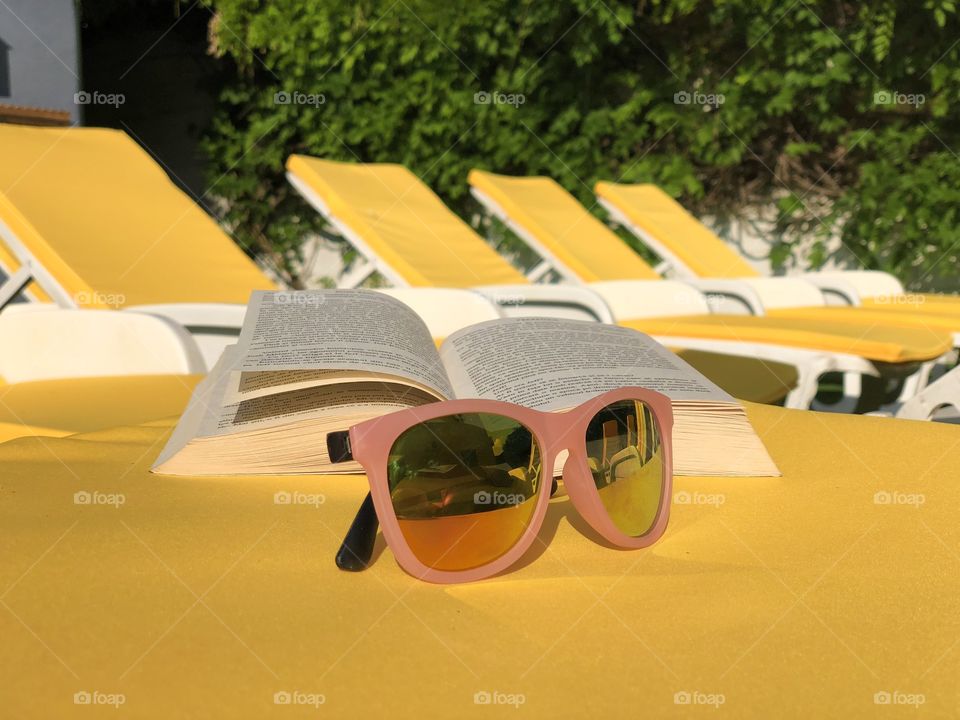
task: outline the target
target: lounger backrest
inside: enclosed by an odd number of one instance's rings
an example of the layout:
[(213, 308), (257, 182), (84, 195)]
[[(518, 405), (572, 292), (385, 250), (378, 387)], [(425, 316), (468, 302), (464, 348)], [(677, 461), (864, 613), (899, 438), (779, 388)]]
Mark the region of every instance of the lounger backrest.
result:
[[(0, 267), (7, 276), (24, 262), (24, 251), (49, 274), (75, 304), (82, 307), (120, 307), (132, 305), (191, 302), (246, 303), (252, 289), (274, 289), (274, 285), (193, 199), (177, 188), (153, 158), (123, 132), (96, 128), (40, 128), (0, 124)], [(33, 293), (44, 300), (46, 293)]]
[(620, 184), (608, 182), (598, 182), (595, 186), (596, 195), (611, 205), (639, 230), (667, 249), (697, 277), (714, 278), (730, 278), (759, 277), (760, 273), (742, 258), (721, 239), (657, 186), (649, 184)]
[(659, 275), (633, 250), (562, 187), (549, 177), (510, 177), (472, 169), (468, 177), (471, 186), (486, 195), (502, 208), (509, 219), (529, 234), (582, 282), (630, 279), (660, 279)]
[(454, 213), (418, 177), (399, 164), (368, 164), (337, 162), (294, 154), (287, 161), (287, 171), (318, 197), (337, 221), (344, 224), (375, 254), (410, 285), (460, 288), (493, 284), (524, 283), (528, 281)]

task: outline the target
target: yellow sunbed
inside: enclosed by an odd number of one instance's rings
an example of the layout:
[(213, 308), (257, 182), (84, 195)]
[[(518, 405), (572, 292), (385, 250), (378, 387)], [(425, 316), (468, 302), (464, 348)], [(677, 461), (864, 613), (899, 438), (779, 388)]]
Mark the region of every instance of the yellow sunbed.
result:
[[(418, 178), (402, 166), (344, 163), (294, 155), (288, 161), (288, 169), (320, 197), (334, 215), (346, 223), (378, 256), (386, 260), (410, 284), (466, 287), (486, 284), (521, 283), (526, 279), (486, 244), (469, 226), (458, 218)], [(703, 332), (704, 337), (736, 340), (764, 338), (767, 342), (811, 349), (810, 338), (819, 334), (823, 350), (857, 353), (876, 361), (899, 363), (932, 360), (951, 348), (948, 336), (906, 329), (871, 328), (852, 330), (849, 326), (809, 321), (782, 320), (765, 317), (703, 315), (695, 317), (638, 320), (636, 326), (643, 328), (648, 321), (657, 333), (687, 337)], [(590, 247), (596, 239), (588, 236), (582, 245)]]
[[(468, 175), (471, 186), (493, 200), (512, 222), (521, 228), (575, 276), (584, 282), (635, 279), (652, 280), (660, 277), (648, 264), (556, 182), (546, 177), (510, 177), (474, 170)], [(880, 312), (862, 311), (858, 308), (818, 307), (801, 309), (771, 310), (763, 318), (715, 315), (706, 318), (669, 320), (677, 324), (676, 331), (684, 331), (692, 322), (706, 337), (721, 337), (730, 332), (743, 339), (760, 340), (766, 332), (774, 333), (771, 337), (786, 344), (809, 347), (817, 335), (824, 335), (819, 347), (827, 350), (859, 354), (870, 359), (885, 362), (936, 358), (952, 346), (951, 338), (943, 328), (907, 322), (897, 316), (892, 317)], [(907, 351), (898, 357), (888, 351), (899, 342)], [(834, 341), (826, 338), (834, 332)]]
[[(542, 539), (525, 565), (487, 582), (441, 588), (418, 583), (398, 567), (389, 551), (377, 552), (367, 573), (339, 572), (332, 559), (369, 485), (363, 477), (162, 478), (147, 472), (174, 422), (54, 439), (22, 439), (0, 445), (0, 582), (0, 664), (6, 681), (2, 702), (7, 716), (51, 718), (111, 715), (161, 719), (190, 716), (259, 717), (571, 717), (674, 716), (766, 718), (954, 716), (960, 683), (956, 507), (960, 507), (960, 454), (944, 451), (960, 442), (958, 427), (864, 417), (828, 415), (749, 405), (746, 412), (784, 475), (779, 478), (677, 478), (670, 526), (661, 542), (646, 550), (624, 552), (604, 548), (586, 535), (566, 500), (551, 502)], [(277, 492), (322, 496), (323, 504), (275, 504)], [(98, 503), (73, 503), (76, 492)], [(96, 693), (99, 707), (80, 705)]]
[(33, 298), (70, 307), (112, 308), (173, 303), (245, 303), (252, 289), (272, 289), (274, 285), (197, 204), (174, 185), (153, 159), (123, 132), (96, 128), (40, 128), (0, 124), (0, 271), (9, 277), (26, 264), (33, 277), (27, 289)]
[[(595, 187), (598, 199), (644, 241), (656, 252), (663, 254), (692, 276), (706, 278), (758, 278), (762, 275), (732, 248), (658, 187), (650, 184), (625, 184), (598, 182)], [(881, 323), (896, 313), (902, 321), (951, 332), (960, 332), (960, 297), (940, 294), (895, 295), (881, 294), (874, 296), (868, 295), (859, 297), (863, 309), (879, 310), (882, 314), (876, 316)], [(838, 319), (854, 323), (867, 316), (864, 312), (836, 313)], [(825, 276), (848, 282), (865, 273), (826, 273)], [(778, 314), (796, 316), (803, 311), (777, 310)], [(804, 276), (815, 281), (821, 274), (815, 273)]]

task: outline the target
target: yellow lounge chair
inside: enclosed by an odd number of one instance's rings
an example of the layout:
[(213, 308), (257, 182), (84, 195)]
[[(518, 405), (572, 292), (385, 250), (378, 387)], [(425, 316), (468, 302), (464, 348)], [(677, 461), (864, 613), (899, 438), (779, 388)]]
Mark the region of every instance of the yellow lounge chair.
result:
[[(524, 293), (526, 278), (495, 253), (473, 230), (448, 209), (422, 182), (402, 166), (342, 163), (295, 155), (287, 161), (288, 177), (293, 185), (353, 243), (371, 266), (396, 284), (472, 286), (514, 283), (502, 294)], [(639, 288), (635, 285), (601, 284), (600, 288), (617, 318), (670, 344), (724, 352), (748, 347), (751, 352), (789, 362), (790, 352), (831, 358), (829, 368), (862, 372), (913, 371), (918, 363), (933, 360), (950, 348), (948, 338), (881, 328), (855, 334), (847, 327), (831, 327), (823, 323), (773, 320), (768, 318), (711, 315), (701, 293), (687, 286), (663, 282)], [(659, 313), (670, 317), (652, 317), (666, 299), (673, 301), (672, 307), (695, 307), (694, 313)], [(577, 290), (569, 287), (553, 288), (560, 295)], [(637, 298), (650, 307), (637, 308)], [(811, 396), (809, 382), (803, 392)], [(638, 296), (645, 288), (647, 298)], [(536, 286), (538, 292), (548, 288)]]
[[(552, 179), (544, 177), (511, 177), (475, 170), (468, 176), (473, 194), (505, 222), (566, 278), (576, 281), (656, 280), (660, 278), (656, 271), (591, 214), (571, 195)], [(737, 295), (744, 299), (749, 309), (776, 322), (805, 323), (834, 328), (846, 327), (856, 335), (883, 329), (906, 340), (926, 336), (943, 341), (953, 336), (947, 328), (913, 321), (901, 314), (892, 315), (883, 311), (857, 308), (827, 307), (820, 289), (803, 281), (777, 278), (754, 283), (747, 287), (735, 281), (703, 281), (695, 284), (704, 291)], [(899, 403), (910, 400), (923, 388), (934, 358), (905, 385)], [(782, 290), (789, 285), (791, 301), (785, 300)], [(804, 307), (783, 307), (799, 300)], [(885, 359), (868, 355), (873, 361)]]
[[(598, 200), (616, 222), (624, 226), (671, 266), (680, 277), (746, 280), (752, 285), (780, 298), (778, 313), (784, 315), (799, 315), (797, 307), (803, 299), (792, 296), (790, 278), (765, 278), (732, 248), (658, 187), (650, 184), (623, 184), (599, 182), (594, 186)], [(902, 284), (891, 275), (877, 271), (826, 271), (806, 273), (798, 277), (817, 286), (828, 295), (845, 303), (879, 311), (878, 318), (892, 318), (894, 313), (907, 323), (955, 333), (955, 343), (960, 344), (960, 297), (940, 294), (905, 294)], [(839, 321), (857, 322), (866, 315), (863, 311), (838, 315)]]
[(187, 325), (208, 357), (222, 348), (224, 333), (237, 332), (250, 291), (276, 287), (196, 203), (175, 186), (153, 159), (123, 132), (96, 128), (41, 128), (0, 124), (0, 310), (20, 293), (29, 301), (51, 302), (62, 308), (124, 309), (135, 308), (169, 317)]

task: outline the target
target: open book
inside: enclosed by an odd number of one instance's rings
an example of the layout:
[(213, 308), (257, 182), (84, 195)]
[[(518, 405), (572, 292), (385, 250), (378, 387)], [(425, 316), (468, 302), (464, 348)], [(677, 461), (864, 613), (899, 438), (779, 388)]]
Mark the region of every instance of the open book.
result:
[(518, 317), (487, 321), (455, 332), (437, 348), (426, 325), (410, 307), (387, 295), (369, 290), (254, 292), (237, 345), (228, 348), (206, 379), (198, 385), (187, 408), (154, 467), (155, 472), (180, 475), (261, 474), (362, 471), (357, 463), (330, 464), (325, 435), (382, 414), (443, 399), (466, 398), (497, 399), (548, 412), (572, 407), (597, 394), (623, 386), (643, 386), (670, 396), (674, 409), (674, 467), (676, 474), (726, 476), (780, 474), (738, 402), (657, 342), (637, 331), (598, 323), (563, 319)]

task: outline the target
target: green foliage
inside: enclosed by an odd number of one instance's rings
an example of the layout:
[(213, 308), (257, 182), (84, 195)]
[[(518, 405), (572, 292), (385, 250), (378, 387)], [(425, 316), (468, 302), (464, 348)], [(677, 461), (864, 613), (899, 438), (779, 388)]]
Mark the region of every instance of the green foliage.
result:
[[(657, 183), (695, 212), (727, 218), (747, 206), (778, 202), (778, 259), (800, 239), (816, 238), (813, 260), (826, 260), (826, 239), (837, 235), (864, 266), (890, 270), (919, 288), (956, 281), (958, 261), (957, 199), (960, 192), (960, 128), (954, 118), (960, 95), (960, 28), (954, 0), (875, 0), (868, 2), (745, 0), (585, 0), (557, 3), (528, 0), (478, 0), (468, 3), (409, 0), (314, 1), (206, 0), (214, 11), (212, 49), (237, 65), (237, 81), (227, 90), (208, 148), (233, 230), (246, 244), (289, 261), (305, 232), (316, 230), (319, 223), (283, 180), (283, 160), (294, 151), (342, 160), (402, 162), (467, 218), (474, 214), (465, 179), (473, 166), (508, 174), (551, 175), (597, 212), (591, 186), (597, 179)], [(324, 95), (320, 105), (274, 104), (274, 94), (281, 91)], [(515, 96), (513, 104), (474, 102), (481, 91)]]

